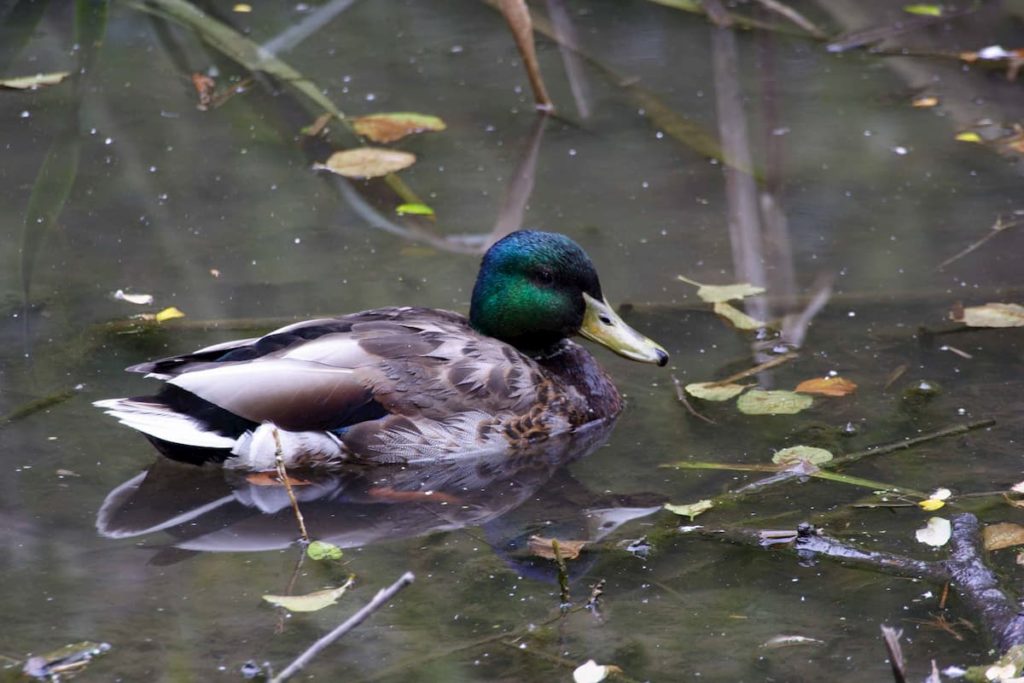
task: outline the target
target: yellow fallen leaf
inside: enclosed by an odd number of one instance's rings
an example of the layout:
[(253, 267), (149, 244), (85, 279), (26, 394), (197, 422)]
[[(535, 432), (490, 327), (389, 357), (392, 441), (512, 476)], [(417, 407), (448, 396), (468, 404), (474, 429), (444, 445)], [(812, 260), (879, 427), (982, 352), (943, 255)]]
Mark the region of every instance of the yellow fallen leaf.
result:
[(938, 510), (945, 506), (945, 502), (942, 500), (934, 498), (927, 498), (929, 499), (922, 500), (918, 502), (918, 506), (924, 510), (929, 512)]
[(710, 499), (705, 499), (692, 504), (681, 504), (679, 505), (667, 503), (663, 505), (665, 509), (675, 514), (688, 517), (692, 520), (700, 514), (712, 508), (714, 504)]
[(714, 382), (699, 382), (685, 385), (685, 391), (696, 398), (709, 401), (725, 401), (734, 397), (739, 394), (750, 385), (743, 385), (732, 383), (723, 385), (719, 385)]
[(185, 313), (176, 307), (172, 306), (164, 309), (155, 314), (154, 319), (156, 322), (161, 323), (170, 320), (185, 317)]
[(746, 283), (742, 283), (727, 285), (705, 285), (680, 275), (676, 275), (678, 280), (698, 287), (697, 295), (704, 301), (709, 303), (724, 302), (736, 299), (741, 299), (763, 293), (766, 289)]
[(959, 133), (955, 136), (955, 140), (964, 142), (981, 143), (982, 139), (978, 133), (971, 131), (967, 131)]
[(904, 6), (903, 11), (909, 14), (922, 16), (941, 17), (943, 13), (941, 5), (927, 4), (914, 4)]
[(411, 166), (416, 160), (415, 155), (402, 151), (371, 147), (370, 146), (336, 152), (330, 156), (325, 163), (318, 163), (313, 165), (314, 170), (326, 170), (350, 178), (372, 178), (384, 176)]
[(237, 13), (251, 13), (253, 9), (251, 5), (244, 3), (238, 3), (233, 6), (233, 11)]
[(54, 73), (36, 74), (32, 76), (5, 78), (0, 80), (0, 88), (19, 90), (34, 90), (39, 88), (58, 84), (70, 75), (70, 72), (52, 72)]
[(276, 606), (282, 607), (293, 612), (308, 612), (317, 611), (335, 603), (353, 583), (353, 579), (349, 578), (342, 586), (335, 588), (318, 591), (304, 595), (292, 596), (267, 594), (262, 596), (262, 599)]
[(713, 310), (716, 314), (730, 322), (736, 328), (744, 331), (757, 330), (766, 327), (766, 323), (762, 321), (755, 319), (726, 302), (722, 301), (715, 301)]
[(912, 100), (912, 106), (918, 108), (928, 108), (936, 106), (939, 104), (939, 98), (932, 96), (921, 96)]
[(852, 393), (857, 389), (857, 385), (852, 381), (839, 377), (831, 377), (814, 378), (800, 382), (794, 390), (795, 392), (828, 396), (835, 397), (841, 397)]
[(956, 307), (950, 313), (950, 319), (956, 322), (961, 322), (969, 327), (999, 328), (1010, 327), (1024, 327), (1024, 306), (1010, 303), (987, 303), (983, 305), (962, 308)]
[(997, 523), (986, 525), (983, 531), (984, 547), (987, 550), (992, 551), (1024, 544), (1024, 526), (1012, 523)]
[(534, 555), (546, 559), (555, 559), (554, 545), (552, 541), (557, 541), (558, 547), (558, 554), (564, 560), (573, 560), (577, 558), (588, 541), (574, 540), (567, 540), (546, 538), (534, 535), (529, 538), (528, 543), (528, 550)]

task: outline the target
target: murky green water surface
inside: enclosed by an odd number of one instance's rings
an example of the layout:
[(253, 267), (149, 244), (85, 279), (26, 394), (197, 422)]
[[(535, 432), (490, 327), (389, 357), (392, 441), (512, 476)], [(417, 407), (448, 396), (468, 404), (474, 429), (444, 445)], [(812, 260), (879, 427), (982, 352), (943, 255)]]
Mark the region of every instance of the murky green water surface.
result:
[[(692, 417), (676, 399), (673, 384), (716, 379), (754, 364), (751, 339), (720, 321), (676, 275), (719, 284), (738, 280), (723, 167), (673, 138), (651, 100), (717, 135), (712, 28), (700, 17), (641, 2), (566, 3), (581, 46), (605, 66), (582, 65), (590, 117), (579, 117), (558, 47), (541, 40), (541, 65), (564, 118), (549, 119), (538, 142), (527, 78), (499, 13), (476, 4), (362, 1), (280, 55), (348, 114), (416, 110), (441, 116), (449, 129), (395, 143), (420, 159), (400, 177), (437, 212), (437, 223), (396, 217), (397, 198), (381, 181), (351, 183), (310, 170), (331, 148), (299, 134), (320, 112), (288, 85), (263, 76), (218, 108), (199, 112), (189, 74), (215, 68), (220, 85), (251, 75), (189, 30), (121, 2), (111, 5), (101, 48), (78, 43), (72, 6), (53, 2), (35, 20), (22, 1), (3, 20), (1, 76), (76, 69), (84, 49), (94, 61), (82, 79), (33, 92), (0, 91), (0, 416), (1, 463), (0, 652), (18, 658), (86, 639), (114, 646), (83, 675), (83, 680), (235, 680), (246, 659), (281, 667), (407, 569), (417, 582), (311, 665), (307, 674), (323, 680), (566, 680), (586, 658), (619, 665), (632, 680), (883, 680), (889, 676), (877, 626), (901, 626), (912, 669), (920, 679), (934, 657), (943, 665), (985, 662), (987, 643), (965, 626), (956, 637), (922, 624), (940, 613), (937, 586), (670, 533), (682, 520), (657, 507), (709, 498), (760, 474), (658, 468), (681, 459), (765, 464), (777, 448), (804, 443), (846, 453), (985, 417), (996, 426), (860, 462), (846, 473), (923, 491), (946, 485), (957, 493), (1004, 490), (1024, 477), (1021, 443), (1022, 341), (1018, 329), (950, 332), (947, 312), (956, 302), (1019, 301), (1024, 229), (1009, 229), (943, 269), (940, 264), (1022, 209), (1020, 163), (983, 145), (953, 140), (975, 114), (1008, 124), (1023, 95), (998, 72), (964, 71), (954, 62), (888, 60), (855, 52), (836, 55), (805, 39), (754, 32), (737, 34), (738, 80), (755, 162), (781, 221), (761, 249), (771, 318), (798, 312), (830, 281), (828, 302), (807, 329), (798, 359), (752, 380), (777, 389), (834, 371), (860, 385), (851, 397), (818, 399), (810, 410), (794, 416), (743, 416), (732, 403), (694, 405), (716, 424)], [(402, 475), (368, 475), (309, 505), (311, 534), (347, 543), (344, 566), (307, 561), (296, 570), (295, 523), (278, 496), (235, 479), (168, 466), (144, 440), (90, 406), (92, 400), (151, 392), (156, 382), (121, 372), (125, 365), (261, 332), (288, 321), (401, 303), (466, 311), (481, 244), (501, 220), (516, 222), (514, 183), (533, 142), (538, 149), (522, 225), (564, 231), (582, 244), (597, 264), (608, 300), (631, 304), (624, 316), (673, 353), (669, 369), (638, 365), (595, 350), (629, 401), (608, 442), (583, 458), (503, 474), (499, 463), (444, 505), (382, 497)], [(696, 520), (784, 528), (809, 519), (851, 542), (930, 560), (943, 554), (913, 541), (929, 514), (913, 506), (889, 510), (849, 508), (870, 490), (813, 479), (780, 487)], [(600, 616), (581, 609), (559, 619), (555, 564), (528, 555), (524, 542), (534, 534), (600, 540), (569, 564), (572, 604), (583, 606), (596, 582), (605, 582)], [(207, 7), (257, 44), (307, 20), (328, 4), (257, 3), (244, 15), (225, 2)], [(993, 11), (915, 36), (961, 50), (1020, 40)], [(287, 618), (261, 601), (262, 593), (307, 592), (342, 583), (352, 571), (357, 585), (333, 608)], [(97, 515), (111, 491), (153, 465), (148, 482), (114, 520)], [(991, 498), (960, 502), (988, 521), (1020, 521), (1021, 512)], [(176, 305), (187, 317), (142, 329), (123, 323), (130, 315)], [(777, 635), (818, 638), (822, 643), (773, 650), (762, 645)], [(117, 289), (153, 294), (155, 305), (138, 308), (110, 296)], [(829, 15), (810, 3), (803, 9), (824, 23), (852, 21), (835, 2)], [(908, 106), (923, 88), (948, 99), (932, 110)], [(904, 392), (925, 380), (940, 388), (929, 400), (909, 400)], [(1006, 578), (1018, 572), (1010, 550), (992, 556)], [(654, 546), (645, 558), (624, 549), (646, 535)], [(946, 617), (973, 619), (953, 598)], [(161, 523), (208, 503), (209, 513)]]

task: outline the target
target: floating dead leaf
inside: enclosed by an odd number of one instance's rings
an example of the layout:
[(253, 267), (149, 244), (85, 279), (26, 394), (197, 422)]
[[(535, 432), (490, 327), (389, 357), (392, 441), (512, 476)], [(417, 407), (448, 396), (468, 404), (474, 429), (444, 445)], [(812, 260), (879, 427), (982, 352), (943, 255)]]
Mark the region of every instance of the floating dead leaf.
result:
[(356, 133), (378, 143), (388, 143), (393, 142), (415, 133), (443, 131), (447, 128), (443, 120), (435, 116), (409, 112), (396, 112), (394, 113), (380, 113), (359, 117), (353, 120), (353, 126)]
[(246, 3), (236, 3), (231, 10), (237, 13), (251, 13), (253, 10), (252, 6)]
[(402, 151), (370, 147), (363, 147), (337, 152), (331, 155), (325, 163), (317, 163), (313, 165), (313, 170), (327, 170), (349, 178), (374, 178), (384, 176), (411, 166), (416, 160), (415, 155)]
[(915, 537), (918, 542), (924, 543), (934, 547), (940, 547), (946, 544), (949, 540), (951, 536), (951, 524), (949, 520), (941, 517), (932, 517), (928, 519), (926, 526), (915, 531)]
[(35, 90), (40, 88), (58, 84), (69, 76), (71, 72), (52, 72), (54, 73), (36, 74), (32, 76), (5, 78), (0, 80), (0, 88), (19, 90)]
[(201, 111), (205, 111), (209, 109), (213, 101), (213, 94), (216, 86), (216, 82), (212, 77), (195, 71), (191, 76), (192, 83), (197, 94), (198, 99), (197, 108)]
[(912, 106), (916, 108), (930, 108), (939, 105), (939, 98), (932, 96), (922, 96), (912, 99)]
[(823, 640), (799, 635), (779, 635), (768, 640), (761, 644), (761, 648), (774, 649), (805, 645), (821, 645), (825, 644)]
[(757, 330), (766, 327), (766, 323), (762, 321), (755, 319), (728, 303), (723, 301), (719, 301), (714, 303), (713, 309), (715, 313), (729, 322), (738, 329), (746, 331)]
[(922, 509), (929, 512), (935, 511), (945, 506), (945, 501), (933, 498), (927, 498), (929, 499), (922, 500), (918, 502), (918, 506)]
[(534, 535), (529, 538), (528, 543), (528, 549), (531, 554), (544, 559), (555, 560), (555, 554), (553, 542), (557, 540), (559, 556), (564, 560), (573, 560), (577, 558), (588, 541), (553, 539)]
[(757, 389), (753, 389), (740, 396), (737, 402), (737, 408), (745, 414), (754, 415), (794, 414), (803, 411), (813, 405), (813, 397), (788, 391), (768, 391)]
[(806, 380), (798, 384), (794, 391), (800, 393), (821, 395), (835, 397), (841, 397), (852, 393), (857, 389), (857, 385), (852, 381), (839, 377), (829, 377), (817, 378)]
[(57, 476), (62, 477), (80, 477), (81, 475), (77, 473), (72, 470), (60, 468), (55, 471)]
[(979, 143), (983, 142), (981, 137), (978, 133), (971, 131), (966, 131), (959, 133), (955, 136), (955, 140), (964, 142)]
[(686, 392), (696, 398), (709, 401), (725, 401), (731, 399), (744, 391), (749, 385), (743, 385), (732, 383), (719, 385), (714, 382), (702, 382), (698, 383), (692, 383), (685, 386)]
[(174, 319), (185, 317), (185, 313), (176, 307), (172, 306), (164, 309), (155, 314), (154, 319), (156, 322), (161, 323)]
[(928, 4), (912, 4), (903, 7), (903, 11), (909, 14), (921, 16), (941, 17), (943, 14), (943, 10), (940, 5)]
[(746, 283), (741, 283), (726, 285), (706, 285), (677, 274), (677, 279), (688, 284), (698, 287), (697, 295), (704, 301), (710, 303), (726, 302), (732, 300), (738, 300), (763, 293), (766, 289)]
[(1013, 523), (996, 523), (985, 526), (983, 531), (984, 549), (991, 551), (997, 550), (1020, 545), (1024, 545), (1024, 526)]
[(405, 203), (396, 207), (396, 213), (400, 215), (413, 215), (434, 216), (435, 214), (434, 210), (429, 206), (421, 203)]
[(139, 305), (150, 305), (153, 303), (154, 299), (153, 295), (147, 294), (126, 293), (120, 289), (113, 294), (114, 299), (124, 301), (128, 303)]
[(353, 579), (349, 578), (342, 586), (297, 596), (277, 595), (267, 594), (262, 596), (262, 599), (276, 606), (282, 607), (293, 612), (310, 612), (317, 611), (334, 604), (346, 591), (353, 584)]
[(1024, 306), (1010, 303), (988, 303), (984, 305), (960, 308), (956, 306), (950, 313), (950, 319), (956, 322), (960, 322), (970, 327), (999, 328), (1024, 326)]
[(337, 545), (323, 541), (316, 540), (310, 543), (306, 550), (307, 555), (314, 561), (335, 560), (340, 560), (343, 556), (343, 551)]
[(714, 505), (713, 501), (709, 499), (705, 499), (692, 504), (672, 504), (668, 503), (664, 504), (664, 508), (669, 511), (680, 516), (684, 516), (689, 517), (691, 521), (697, 516), (713, 507)]
[(833, 459), (833, 455), (830, 451), (820, 448), (800, 445), (779, 450), (772, 456), (772, 462), (777, 464), (786, 465), (802, 462), (818, 465), (825, 463)]
[(599, 683), (612, 673), (622, 673), (622, 669), (614, 665), (605, 665), (597, 664), (595, 660), (591, 659), (586, 662), (575, 669), (573, 673), (573, 679), (574, 683)]

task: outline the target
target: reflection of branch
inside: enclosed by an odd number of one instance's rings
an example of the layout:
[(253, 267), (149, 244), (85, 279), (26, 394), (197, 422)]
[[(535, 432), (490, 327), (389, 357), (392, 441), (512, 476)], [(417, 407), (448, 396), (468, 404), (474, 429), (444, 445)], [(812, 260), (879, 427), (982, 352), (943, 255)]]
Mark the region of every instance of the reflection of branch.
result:
[(548, 117), (543, 113), (537, 117), (518, 164), (510, 180), (494, 226), (487, 242), (487, 247), (512, 232), (522, 228), (526, 207), (533, 190), (536, 166), (544, 130)]
[(295, 674), (309, 663), (318, 654), (361, 623), (386, 603), (400, 591), (413, 582), (415, 578), (411, 572), (406, 572), (397, 581), (387, 588), (379, 591), (372, 600), (352, 616), (329, 633), (318, 640), (276, 676), (272, 679), (271, 683), (281, 683)]
[(953, 518), (950, 555), (945, 561), (922, 561), (895, 554), (863, 550), (849, 546), (835, 539), (819, 534), (809, 525), (803, 525), (789, 536), (790, 542), (780, 542), (779, 538), (766, 536), (762, 530), (745, 527), (715, 529), (698, 527), (687, 530), (707, 538), (724, 540), (731, 543), (762, 548), (784, 546), (785, 550), (802, 558), (821, 556), (836, 560), (842, 564), (872, 570), (891, 575), (927, 580), (939, 584), (952, 582), (968, 607), (978, 615), (992, 642), (1003, 652), (1015, 646), (1024, 645), (1024, 618), (1015, 602), (999, 584), (997, 577), (983, 562), (983, 548), (978, 519), (969, 512)]
[(936, 269), (941, 270), (954, 262), (976, 250), (1004, 230), (1020, 225), (1023, 221), (1014, 221), (1004, 222), (1003, 217), (998, 215), (995, 223), (990, 227), (990, 232), (978, 240), (972, 243), (958, 253), (939, 264)]
[(354, 0), (333, 0), (313, 11), (301, 21), (289, 27), (271, 39), (262, 44), (261, 48), (270, 54), (276, 55), (281, 52), (290, 50), (318, 31), (353, 4)]
[(589, 118), (591, 111), (589, 89), (583, 69), (582, 61), (577, 51), (578, 41), (575, 27), (565, 5), (565, 0), (547, 0), (546, 4), (550, 21), (554, 30), (562, 59), (564, 68), (579, 116), (585, 120)]

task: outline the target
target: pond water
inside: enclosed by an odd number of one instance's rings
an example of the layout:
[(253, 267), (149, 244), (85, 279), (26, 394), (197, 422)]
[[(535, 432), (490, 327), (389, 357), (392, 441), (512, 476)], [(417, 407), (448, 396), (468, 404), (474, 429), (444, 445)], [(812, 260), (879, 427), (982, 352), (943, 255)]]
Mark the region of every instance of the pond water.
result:
[[(984, 663), (989, 647), (983, 635), (959, 622), (954, 635), (925, 622), (976, 618), (954, 597), (940, 607), (940, 586), (672, 533), (685, 520), (659, 508), (663, 502), (694, 503), (763, 476), (756, 472), (658, 468), (680, 460), (764, 464), (782, 447), (807, 443), (842, 454), (990, 417), (994, 426), (855, 463), (844, 473), (916, 490), (953, 489), (953, 509), (973, 509), (985, 522), (1024, 521), (999, 495), (957, 499), (965, 493), (1003, 491), (1024, 477), (1021, 436), (1024, 347), (1019, 329), (963, 329), (946, 318), (952, 306), (1020, 301), (1024, 228), (1006, 228), (968, 254), (942, 265), (1003, 222), (1024, 221), (1019, 151), (986, 142), (1012, 123), (1024, 96), (1003, 70), (964, 66), (955, 59), (834, 52), (791, 31), (718, 32), (701, 16), (645, 2), (538, 2), (537, 16), (563, 13), (589, 59), (568, 67), (556, 43), (539, 38), (540, 65), (560, 114), (539, 125), (525, 71), (500, 14), (482, 2), (255, 3), (243, 13), (231, 2), (199, 3), (234, 31), (211, 38), (171, 17), (184, 3), (77, 3), (20, 2), (0, 5), (0, 77), (85, 69), (82, 75), (34, 92), (0, 91), (0, 439), (4, 474), (0, 481), (0, 654), (19, 659), (83, 640), (111, 643), (82, 680), (237, 680), (246, 660), (281, 667), (408, 569), (417, 581), (298, 676), (358, 681), (565, 680), (586, 659), (617, 664), (631, 680), (886, 680), (890, 676), (878, 625), (902, 627), (913, 679), (939, 666)], [(361, 474), (309, 494), (310, 533), (345, 545), (344, 564), (303, 561), (290, 511), (279, 496), (241, 480), (164, 463), (145, 440), (91, 406), (93, 400), (151, 392), (156, 382), (122, 372), (127, 365), (265, 331), (294, 320), (403, 303), (466, 311), (482, 244), (520, 225), (564, 232), (584, 246), (598, 267), (606, 295), (630, 322), (673, 354), (668, 368), (635, 364), (595, 349), (629, 402), (607, 440), (553, 450), (525, 469), (495, 462), (453, 485), (447, 472)], [(833, 372), (857, 383), (857, 392), (787, 416), (744, 416), (734, 403), (691, 402), (711, 425), (682, 407), (672, 385), (722, 378), (766, 359), (764, 345), (720, 320), (677, 275), (718, 284), (754, 279), (769, 289), (746, 310), (786, 324), (800, 356), (749, 381), (780, 390)], [(696, 518), (699, 524), (789, 528), (808, 520), (851, 542), (928, 560), (944, 554), (913, 539), (930, 514), (917, 507), (854, 508), (872, 489), (814, 479), (781, 486)], [(299, 132), (322, 112), (296, 85), (310, 84), (348, 115), (410, 110), (441, 116), (448, 128), (393, 143), (419, 159), (399, 177), (436, 215), (436, 221), (395, 215), (400, 198), (384, 181), (349, 181), (310, 169), (352, 138), (339, 129), (314, 139)], [(960, 51), (1022, 44), (1020, 9), (986, 9), (890, 39), (886, 45)], [(835, 33), (901, 20), (889, 3), (851, 1), (793, 5)], [(531, 534), (594, 541), (567, 569), (572, 610), (560, 619), (557, 567), (524, 549)], [(262, 602), (263, 593), (304, 593), (342, 584), (351, 572), (357, 583), (333, 608), (288, 616)], [(277, 46), (278, 56), (308, 80), (290, 83), (251, 71), (230, 56), (246, 41)], [(455, 513), (422, 501), (381, 499), (380, 490), (428, 484), (451, 494)], [(244, 80), (245, 90), (201, 112), (193, 72), (214, 74), (218, 96)], [(757, 189), (706, 152), (717, 137), (734, 163), (749, 151)], [(186, 316), (157, 325), (128, 320), (172, 305)], [(991, 556), (1002, 576), (1020, 573), (1010, 549)], [(111, 296), (117, 290), (154, 295), (154, 304), (138, 307)], [(781, 634), (821, 641), (782, 649), (764, 645)], [(603, 579), (600, 614), (579, 609)], [(645, 535), (652, 546), (646, 557), (626, 548)], [(977, 123), (982, 144), (954, 139)], [(938, 97), (937, 107), (911, 107), (923, 95)], [(924, 397), (912, 390), (924, 381), (938, 389)]]

